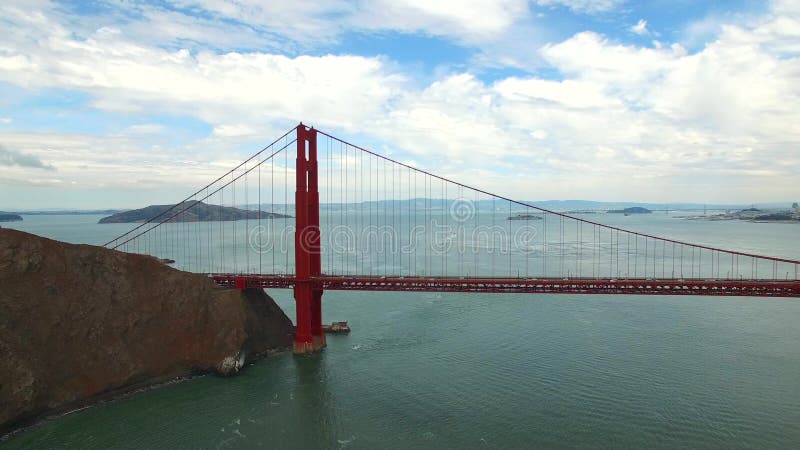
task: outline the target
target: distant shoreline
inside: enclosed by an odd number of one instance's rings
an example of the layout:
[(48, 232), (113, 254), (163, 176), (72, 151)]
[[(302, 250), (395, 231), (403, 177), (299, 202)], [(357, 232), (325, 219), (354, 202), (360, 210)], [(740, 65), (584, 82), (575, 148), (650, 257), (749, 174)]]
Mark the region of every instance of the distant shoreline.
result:
[(795, 210), (760, 210), (756, 208), (743, 209), (745, 210), (706, 215), (674, 216), (677, 218), (688, 220), (717, 221), (742, 221), (754, 223), (771, 223), (800, 224), (800, 213)]
[(110, 209), (108, 210), (66, 210), (62, 211), (58, 210), (25, 211), (16, 211), (9, 213), (22, 216), (29, 215), (29, 216), (44, 215), (104, 215), (115, 214), (127, 210), (119, 209)]

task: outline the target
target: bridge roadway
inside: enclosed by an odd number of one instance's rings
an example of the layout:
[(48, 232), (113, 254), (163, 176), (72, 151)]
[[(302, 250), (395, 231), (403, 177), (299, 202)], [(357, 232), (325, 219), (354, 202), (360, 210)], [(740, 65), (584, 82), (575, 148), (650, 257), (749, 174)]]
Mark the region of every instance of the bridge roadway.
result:
[[(329, 290), (439, 292), (506, 293), (583, 294), (678, 295), (779, 297), (800, 297), (800, 281), (790, 280), (663, 279), (539, 278), (484, 278), (462, 277), (393, 277), (320, 275), (311, 277), (310, 282), (316, 287)], [(294, 288), (298, 279), (291, 275), (279, 275), (207, 274), (218, 286), (243, 288)]]

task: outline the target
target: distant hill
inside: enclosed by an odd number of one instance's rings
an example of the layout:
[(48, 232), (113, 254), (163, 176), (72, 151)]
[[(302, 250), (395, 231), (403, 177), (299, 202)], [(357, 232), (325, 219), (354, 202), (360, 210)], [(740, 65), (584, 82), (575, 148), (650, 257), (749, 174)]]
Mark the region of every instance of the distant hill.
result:
[(3, 212), (0, 212), (0, 222), (22, 221), (23, 219), (22, 217), (16, 214)]
[(111, 223), (131, 223), (144, 222), (157, 217), (156, 222), (165, 222), (174, 214), (184, 209), (189, 208), (170, 220), (172, 222), (196, 222), (219, 221), (231, 221), (251, 219), (287, 218), (292, 216), (264, 211), (250, 210), (208, 204), (197, 201), (189, 201), (176, 205), (152, 205), (144, 208), (122, 212), (100, 219), (98, 223), (104, 224)]
[(641, 207), (630, 207), (628, 208), (612, 210), (609, 210), (608, 213), (634, 214), (649, 214), (653, 212), (647, 208)]

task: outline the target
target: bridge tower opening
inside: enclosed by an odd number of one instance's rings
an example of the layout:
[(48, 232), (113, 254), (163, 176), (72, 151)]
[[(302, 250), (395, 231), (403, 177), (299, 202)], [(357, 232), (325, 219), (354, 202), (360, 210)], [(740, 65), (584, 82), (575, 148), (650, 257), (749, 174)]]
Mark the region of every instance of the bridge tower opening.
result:
[(295, 253), (296, 281), (294, 288), (294, 295), (296, 306), (296, 329), (292, 352), (299, 354), (314, 352), (326, 347), (326, 338), (322, 326), (322, 300), (323, 290), (321, 286), (312, 282), (312, 277), (321, 276), (321, 259), (318, 169), (317, 150), (317, 131), (313, 128), (309, 128), (301, 123), (297, 127), (296, 191), (295, 201), (296, 209)]

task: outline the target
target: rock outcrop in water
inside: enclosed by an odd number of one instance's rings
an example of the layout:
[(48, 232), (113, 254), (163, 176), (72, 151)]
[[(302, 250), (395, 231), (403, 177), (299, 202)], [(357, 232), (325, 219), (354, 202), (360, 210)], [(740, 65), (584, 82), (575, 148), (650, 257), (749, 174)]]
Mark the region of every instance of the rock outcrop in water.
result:
[(280, 308), (261, 290), (240, 291), (215, 287), (209, 278), (176, 270), (151, 257), (124, 253), (93, 246), (68, 244), (9, 229), (0, 229), (0, 396), (0, 435), (45, 413), (74, 408), (102, 397), (193, 374), (209, 372), (233, 374), (247, 361), (291, 345), (292, 324)]

